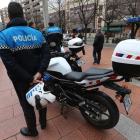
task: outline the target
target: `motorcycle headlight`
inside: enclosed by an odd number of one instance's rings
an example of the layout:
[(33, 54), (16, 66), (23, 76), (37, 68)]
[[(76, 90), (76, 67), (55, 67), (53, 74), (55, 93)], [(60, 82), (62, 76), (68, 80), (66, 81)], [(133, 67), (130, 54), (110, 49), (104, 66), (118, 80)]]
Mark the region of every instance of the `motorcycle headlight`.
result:
[(74, 46), (82, 46), (83, 44), (83, 42), (81, 41), (79, 42), (77, 42), (72, 45)]

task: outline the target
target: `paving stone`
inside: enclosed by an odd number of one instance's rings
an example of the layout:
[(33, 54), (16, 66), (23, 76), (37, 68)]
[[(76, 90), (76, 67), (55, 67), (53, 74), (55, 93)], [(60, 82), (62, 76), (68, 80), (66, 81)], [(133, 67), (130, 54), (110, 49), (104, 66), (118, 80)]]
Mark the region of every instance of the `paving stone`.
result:
[(12, 136), (14, 137), (11, 137), (5, 140), (17, 140), (16, 137), (17, 136)]
[(61, 108), (59, 103), (56, 101), (55, 102), (51, 104), (50, 102), (47, 106), (47, 118), (48, 120), (60, 115)]
[(6, 80), (0, 81), (0, 86), (4, 86), (11, 83), (10, 79), (8, 80)]
[(127, 139), (130, 140), (140, 140), (140, 125), (129, 118), (122, 114), (120, 114), (120, 118), (118, 124), (113, 128), (116, 130)]
[(115, 138), (111, 139), (114, 140), (128, 140), (120, 134), (118, 134)]
[(137, 108), (130, 117), (130, 119), (131, 119), (139, 124), (140, 124), (140, 106), (137, 107)]
[(5, 90), (7, 91), (0, 92), (0, 99), (9, 98), (11, 95), (11, 90)]
[(16, 96), (11, 96), (11, 97), (3, 99), (0, 98), (0, 109), (13, 105), (19, 103), (18, 97)]
[(67, 135), (60, 139), (61, 140), (86, 140), (86, 139), (82, 133), (77, 129), (78, 130), (76, 130), (73, 132)]
[(13, 104), (14, 116), (22, 115), (23, 113), (22, 107), (21, 107), (19, 103), (14, 105)]
[(65, 119), (62, 115), (58, 117), (53, 119), (53, 121), (55, 125), (59, 131), (62, 137), (68, 134), (69, 133), (70, 133), (78, 128), (83, 125), (87, 123), (86, 121), (82, 116), (79, 110), (76, 109), (72, 111), (67, 113), (67, 115), (66, 113), (67, 119)]
[(110, 140), (114, 138), (114, 137), (118, 135), (118, 132), (116, 130), (112, 129), (104, 130), (98, 129), (94, 127), (89, 124), (87, 124), (79, 128), (82, 133), (86, 138), (88, 140)]
[(18, 133), (19, 133), (21, 128), (26, 126), (25, 120), (23, 115), (21, 115), (16, 117), (15, 117), (0, 123), (0, 138), (1, 140), (4, 139), (9, 138), (9, 137), (14, 135)]
[(12, 83), (8, 83), (10, 84), (6, 84), (6, 86), (2, 86), (1, 84), (0, 88), (0, 91), (5, 91), (13, 88), (13, 87)]
[(26, 136), (26, 137), (20, 134), (17, 135), (17, 140), (56, 140), (61, 138), (61, 136), (58, 131), (57, 129), (51, 120), (47, 122), (47, 125), (46, 129), (42, 130), (41, 129), (39, 125), (37, 128), (37, 129), (39, 133), (40, 134), (36, 137), (31, 137), (27, 136), (29, 137)]
[(11, 106), (3, 109), (0, 109), (0, 122), (7, 120), (13, 117), (13, 107)]
[(18, 95), (17, 94), (14, 88), (12, 90), (11, 88), (12, 96)]

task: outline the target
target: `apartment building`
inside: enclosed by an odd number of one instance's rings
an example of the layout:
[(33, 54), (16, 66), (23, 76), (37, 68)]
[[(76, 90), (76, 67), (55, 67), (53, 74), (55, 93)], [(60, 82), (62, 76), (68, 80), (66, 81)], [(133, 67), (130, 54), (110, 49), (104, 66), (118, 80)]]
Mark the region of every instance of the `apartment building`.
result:
[[(0, 12), (2, 23), (3, 28), (6, 28), (6, 26), (9, 21), (8, 14), (8, 10), (6, 6), (4, 9), (3, 7), (0, 11)], [(21, 0), (11, 0), (11, 2), (19, 2), (20, 4)]]
[(6, 28), (6, 26), (9, 21), (8, 14), (8, 10), (6, 6), (4, 9), (3, 7), (0, 11), (0, 12), (2, 23), (3, 28)]
[(37, 29), (41, 29), (40, 30), (44, 28), (44, 24), (43, 11), (43, 0), (21, 0), (21, 3), (24, 10), (25, 17), (27, 21), (27, 22), (32, 21), (34, 21), (36, 24)]

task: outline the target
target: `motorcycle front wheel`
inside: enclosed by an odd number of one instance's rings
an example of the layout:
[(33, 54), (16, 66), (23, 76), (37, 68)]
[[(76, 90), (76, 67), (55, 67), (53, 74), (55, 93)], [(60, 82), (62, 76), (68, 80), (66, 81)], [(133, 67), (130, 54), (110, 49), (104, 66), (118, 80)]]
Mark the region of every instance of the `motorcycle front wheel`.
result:
[(72, 71), (77, 72), (82, 72), (82, 68), (78, 66), (78, 64), (74, 61), (70, 60), (69, 63), (71, 67)]
[(89, 123), (93, 126), (100, 129), (110, 129), (114, 127), (118, 123), (119, 117), (119, 111), (117, 105), (115, 103), (109, 96), (102, 92), (97, 92), (99, 93), (89, 93), (84, 95), (83, 97), (87, 99), (94, 104), (96, 104), (101, 110), (101, 111), (96, 109), (91, 106), (90, 106), (86, 104), (82, 106), (88, 110), (88, 114), (87, 111), (83, 112), (82, 110), (81, 113), (83, 116), (88, 122)]

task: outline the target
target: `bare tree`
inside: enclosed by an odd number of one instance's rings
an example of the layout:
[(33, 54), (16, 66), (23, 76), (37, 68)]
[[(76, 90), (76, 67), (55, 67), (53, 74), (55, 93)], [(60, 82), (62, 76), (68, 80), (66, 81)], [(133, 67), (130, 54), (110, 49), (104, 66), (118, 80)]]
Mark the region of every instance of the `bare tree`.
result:
[(102, 15), (99, 14), (99, 10), (96, 11), (96, 13), (98, 16), (100, 18), (104, 21), (107, 26), (107, 32), (106, 39), (106, 43), (108, 43), (109, 37), (109, 32), (110, 26), (114, 21), (118, 19), (118, 12), (119, 12), (118, 8), (120, 0), (105, 0), (105, 3), (104, 1), (103, 7), (104, 11)]
[(85, 42), (86, 44), (87, 30), (88, 26), (95, 18), (96, 11), (98, 6), (98, 0), (73, 0), (72, 3), (75, 10), (75, 12), (77, 12), (79, 18), (82, 23), (83, 23), (84, 27), (85, 38)]
[[(118, 13), (121, 19), (122, 19), (126, 22), (127, 19), (130, 18), (135, 17), (139, 17), (140, 13), (139, 7), (140, 5), (140, 1), (138, 0), (125, 0), (121, 1), (119, 8), (120, 6), (120, 12)], [(135, 31), (134, 32), (133, 30), (135, 37), (138, 29), (139, 29), (140, 25), (140, 23), (136, 23), (136, 25), (135, 23), (136, 27)]]
[(36, 29), (41, 30), (44, 28), (44, 23), (41, 21), (43, 20), (41, 16), (39, 15), (42, 13), (38, 12), (39, 11), (35, 8), (34, 8), (30, 11), (25, 11), (26, 19), (27, 22), (29, 23), (31, 20), (35, 22), (36, 26)]
[(65, 9), (64, 0), (50, 0), (48, 1), (49, 7), (50, 9), (54, 11), (51, 15), (50, 13), (50, 20), (52, 21), (60, 28), (64, 31), (65, 29), (66, 22), (65, 24), (66, 20), (65, 22)]

